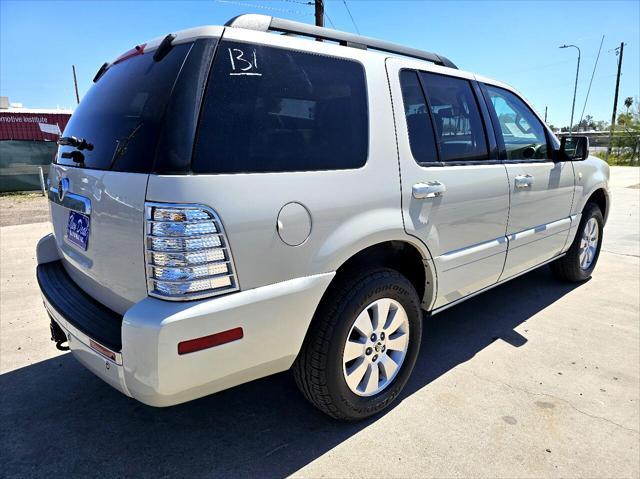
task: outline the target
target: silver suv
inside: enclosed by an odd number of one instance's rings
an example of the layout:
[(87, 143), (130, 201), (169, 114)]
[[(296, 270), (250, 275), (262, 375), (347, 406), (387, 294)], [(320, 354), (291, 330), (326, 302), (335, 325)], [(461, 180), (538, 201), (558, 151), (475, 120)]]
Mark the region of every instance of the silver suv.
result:
[(306, 399), (333, 418), (358, 420), (383, 410), (399, 395), (414, 366), (420, 345), (423, 314), (434, 314), (548, 262), (559, 278), (579, 282), (590, 277), (597, 261), (609, 204), (607, 164), (589, 157), (587, 138), (574, 136), (559, 141), (518, 93), (506, 84), (461, 71), (446, 57), (373, 39), (261, 15), (241, 15), (224, 25), (186, 30), (139, 45), (99, 69), (92, 87), (69, 121), (51, 169), (49, 195), (53, 233), (39, 241), (37, 275), (57, 347), (70, 350), (91, 371), (123, 393), (151, 406), (168, 406), (198, 398), (261, 377), (290, 369)]

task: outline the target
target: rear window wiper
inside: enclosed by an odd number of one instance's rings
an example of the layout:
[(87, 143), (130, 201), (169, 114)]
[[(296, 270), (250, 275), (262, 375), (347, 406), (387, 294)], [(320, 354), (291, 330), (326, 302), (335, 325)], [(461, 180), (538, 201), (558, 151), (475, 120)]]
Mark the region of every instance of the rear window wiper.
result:
[(70, 146), (75, 148), (78, 150), (85, 150), (93, 151), (94, 145), (86, 141), (86, 139), (81, 138), (77, 138), (73, 136), (67, 137), (61, 137), (58, 141), (58, 145), (65, 146)]
[(129, 143), (135, 136), (143, 125), (142, 121), (137, 124), (126, 138), (122, 140), (118, 140), (116, 149), (112, 158), (108, 169), (111, 170), (118, 159), (125, 154)]
[(83, 153), (79, 151), (75, 150), (74, 151), (68, 152), (62, 152), (61, 157), (65, 159), (70, 159), (76, 163), (80, 163), (80, 164), (84, 163), (85, 158)]

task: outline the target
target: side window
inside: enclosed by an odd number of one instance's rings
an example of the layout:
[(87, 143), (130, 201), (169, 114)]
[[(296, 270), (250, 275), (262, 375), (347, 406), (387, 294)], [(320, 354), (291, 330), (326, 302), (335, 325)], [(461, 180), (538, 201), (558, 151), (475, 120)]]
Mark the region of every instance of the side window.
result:
[(488, 160), (488, 152), (483, 124), (475, 96), (469, 81), (463, 79), (435, 74), (421, 72), (436, 128), (442, 161), (446, 162)]
[(547, 159), (547, 142), (544, 128), (542, 124), (525, 103), (512, 93), (503, 89), (486, 85), (494, 112), (498, 119), (507, 154), (508, 160)]
[(258, 45), (224, 41), (219, 44), (204, 101), (191, 169), (196, 173), (243, 173), (325, 170), (359, 168), (366, 162), (368, 146), (368, 124), (367, 95), (364, 68), (358, 62), (313, 54)]
[(430, 117), (424, 95), (419, 81), (417, 72), (410, 70), (402, 70), (400, 73), (400, 81), (411, 150), (415, 160), (420, 163), (438, 162), (436, 143)]

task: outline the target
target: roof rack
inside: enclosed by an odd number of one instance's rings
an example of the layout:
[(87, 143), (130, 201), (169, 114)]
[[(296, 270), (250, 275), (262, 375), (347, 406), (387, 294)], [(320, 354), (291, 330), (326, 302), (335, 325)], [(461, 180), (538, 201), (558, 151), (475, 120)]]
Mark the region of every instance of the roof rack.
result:
[(257, 14), (243, 14), (235, 17), (228, 21), (225, 26), (266, 32), (273, 31), (310, 37), (338, 42), (341, 45), (364, 49), (371, 49), (429, 61), (441, 66), (458, 69), (456, 65), (444, 56), (369, 37), (362, 36), (336, 30), (269, 16)]

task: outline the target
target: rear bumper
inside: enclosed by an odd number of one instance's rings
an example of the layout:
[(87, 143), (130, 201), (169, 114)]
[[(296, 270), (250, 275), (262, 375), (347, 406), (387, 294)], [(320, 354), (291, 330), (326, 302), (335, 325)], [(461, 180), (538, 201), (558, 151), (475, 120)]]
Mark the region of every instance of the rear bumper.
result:
[[(121, 347), (120, 351), (100, 349), (105, 345), (74, 323), (73, 316), (66, 306), (57, 303), (48, 289), (55, 286), (41, 284), (43, 300), (47, 310), (69, 338), (69, 347), (79, 361), (98, 376), (123, 393), (151, 406), (168, 406), (188, 401), (255, 379), (286, 370), (291, 366), (300, 349), (315, 309), (335, 273), (327, 273), (287, 281), (206, 300), (186, 302), (170, 302), (148, 297), (136, 304), (125, 313), (121, 325)], [(244, 335), (240, 340), (184, 355), (178, 355), (178, 343), (232, 329), (242, 327)]]
[(79, 329), (73, 324), (53, 306), (45, 294), (43, 293), (43, 299), (44, 305), (52, 321), (55, 321), (62, 330), (67, 338), (69, 348), (77, 359), (88, 369), (113, 387), (128, 396), (132, 396), (126, 385), (122, 360), (122, 354), (119, 352), (114, 352), (113, 357), (110, 358), (96, 351), (100, 346), (97, 342)]

